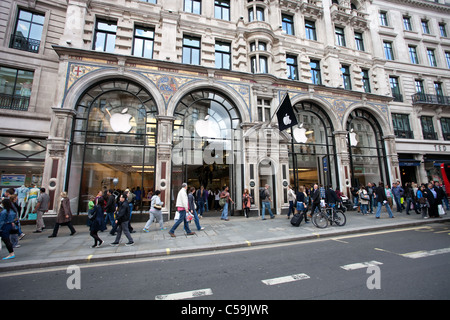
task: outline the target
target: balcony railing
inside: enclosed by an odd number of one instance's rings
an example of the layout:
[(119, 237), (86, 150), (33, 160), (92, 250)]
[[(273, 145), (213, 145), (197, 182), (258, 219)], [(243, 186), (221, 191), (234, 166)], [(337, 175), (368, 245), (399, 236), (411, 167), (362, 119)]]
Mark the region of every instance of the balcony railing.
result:
[(39, 52), (40, 42), (39, 40), (32, 39), (23, 37), (23, 36), (13, 34), (11, 38), (10, 48), (36, 53), (38, 53)]
[(7, 109), (24, 111), (28, 111), (30, 97), (6, 94), (0, 94), (0, 109)]
[(412, 96), (412, 100), (413, 104), (431, 104), (446, 105), (450, 105), (450, 97), (448, 96), (438, 95), (434, 95), (421, 93), (417, 93), (413, 95)]

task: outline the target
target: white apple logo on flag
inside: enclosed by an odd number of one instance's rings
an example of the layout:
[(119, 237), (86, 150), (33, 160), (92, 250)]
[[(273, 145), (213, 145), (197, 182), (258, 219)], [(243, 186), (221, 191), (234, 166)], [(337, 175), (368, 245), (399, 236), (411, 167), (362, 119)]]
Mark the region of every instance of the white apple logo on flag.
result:
[(287, 113), (283, 119), (283, 123), (286, 125), (292, 124), (290, 123), (292, 122), (289, 115)]
[(299, 126), (301, 127), (297, 127), (293, 130), (293, 134), (295, 139), (298, 143), (306, 143), (307, 139), (306, 134), (306, 130), (307, 129), (303, 128), (303, 123)]
[(353, 129), (352, 128), (349, 134), (350, 141), (350, 145), (354, 147), (357, 146), (358, 142), (358, 140), (356, 138), (357, 135), (354, 131), (353, 133)]
[(197, 120), (195, 124), (195, 129), (197, 133), (200, 137), (213, 138), (218, 138), (220, 137), (218, 131), (218, 125), (214, 125), (213, 120), (208, 119), (211, 117), (207, 114), (204, 120)]
[(121, 113), (116, 113), (112, 115), (110, 119), (110, 123), (111, 127), (114, 132), (119, 132), (128, 133), (132, 128), (131, 123), (130, 125), (130, 120), (132, 117), (131, 115), (127, 113), (128, 109), (129, 108), (124, 108)]

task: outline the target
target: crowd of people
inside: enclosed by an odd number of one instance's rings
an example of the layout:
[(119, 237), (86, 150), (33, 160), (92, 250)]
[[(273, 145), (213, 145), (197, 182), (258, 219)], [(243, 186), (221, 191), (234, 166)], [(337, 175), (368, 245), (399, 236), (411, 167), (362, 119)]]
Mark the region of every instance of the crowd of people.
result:
[[(402, 213), (404, 209), (408, 216), (412, 210), (417, 214), (421, 214), (424, 219), (440, 217), (449, 207), (449, 201), (444, 187), (437, 181), (419, 185), (415, 183), (406, 183), (403, 187), (398, 180), (390, 186), (380, 182), (378, 186), (374, 183), (369, 183), (358, 188), (352, 187), (351, 191), (353, 208), (364, 215), (375, 213), (375, 218), (380, 218), (381, 209), (384, 205), (390, 218), (394, 218), (393, 209), (395, 203), (397, 212)], [(132, 246), (135, 242), (130, 234), (135, 232), (131, 224), (132, 213), (136, 198), (136, 194), (128, 189), (122, 192), (111, 190), (99, 191), (95, 197), (91, 197), (88, 206), (88, 223), (90, 231), (90, 235), (94, 240), (93, 248), (99, 248), (104, 242), (99, 236), (98, 232), (107, 230), (107, 223), (111, 224), (110, 234), (117, 236), (110, 245), (118, 246), (123, 232), (128, 240), (125, 246)], [(182, 222), (187, 235), (195, 235), (188, 223), (193, 220), (198, 231), (204, 230), (200, 223), (200, 219), (210, 206), (221, 210), (221, 220), (229, 221), (230, 206), (235, 203), (231, 197), (228, 185), (214, 192), (205, 190), (202, 186), (198, 190), (183, 183), (177, 195), (175, 203), (176, 213), (173, 226), (169, 231), (170, 237), (176, 237), (175, 231)], [(287, 195), (289, 204), (287, 218), (290, 219), (291, 214), (304, 213), (305, 222), (308, 222), (308, 210), (312, 213), (320, 209), (321, 200), (329, 206), (337, 206), (345, 210), (344, 195), (338, 188), (325, 187), (316, 183), (309, 188), (301, 186), (296, 190), (290, 184)], [(1, 202), (0, 215), (0, 230), (1, 238), (9, 253), (3, 260), (15, 258), (14, 248), (21, 247), (18, 243), (25, 235), (21, 229), (19, 215), (20, 210), (14, 188), (6, 190), (5, 197)], [(70, 202), (66, 192), (61, 192), (61, 201), (52, 234), (48, 238), (57, 237), (60, 226), (68, 226), (71, 236), (77, 232), (72, 224), (72, 213), (70, 207)], [(149, 218), (142, 231), (147, 232), (154, 221), (158, 222), (160, 230), (165, 230), (162, 212), (163, 203), (160, 198), (160, 191), (157, 190), (148, 195), (150, 202)], [(41, 188), (41, 192), (34, 210), (37, 215), (35, 233), (41, 233), (45, 227), (43, 215), (49, 208), (50, 198), (45, 189)], [(261, 219), (266, 221), (265, 214), (267, 209), (271, 219), (276, 218), (271, 209), (271, 200), (269, 184), (260, 189), (261, 211)], [(249, 217), (250, 209), (254, 203), (254, 199), (250, 194), (248, 189), (244, 189), (242, 197), (242, 209), (245, 217)]]

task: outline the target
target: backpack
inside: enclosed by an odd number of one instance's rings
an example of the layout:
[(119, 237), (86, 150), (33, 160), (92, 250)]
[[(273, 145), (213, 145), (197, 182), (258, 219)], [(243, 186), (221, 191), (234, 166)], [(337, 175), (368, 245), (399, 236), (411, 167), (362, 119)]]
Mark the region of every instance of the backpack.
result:
[(264, 190), (264, 188), (260, 190), (260, 199), (261, 201), (266, 198), (265, 188)]

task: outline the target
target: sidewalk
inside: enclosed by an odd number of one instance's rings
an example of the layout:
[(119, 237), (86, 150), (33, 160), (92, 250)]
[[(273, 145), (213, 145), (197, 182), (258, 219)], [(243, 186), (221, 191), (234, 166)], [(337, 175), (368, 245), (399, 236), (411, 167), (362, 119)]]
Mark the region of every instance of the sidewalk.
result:
[[(346, 226), (340, 227), (334, 225), (324, 229), (317, 228), (311, 223), (306, 224), (302, 222), (300, 227), (293, 227), (285, 215), (277, 215), (275, 219), (268, 219), (263, 221), (258, 217), (247, 218), (239, 216), (231, 216), (229, 221), (220, 220), (220, 217), (208, 217), (208, 212), (200, 222), (205, 231), (197, 231), (194, 223), (189, 224), (191, 229), (196, 235), (186, 237), (182, 223), (175, 232), (176, 238), (169, 237), (168, 231), (173, 224), (173, 220), (165, 223), (167, 230), (161, 231), (158, 224), (153, 223), (148, 234), (142, 231), (144, 223), (132, 223), (133, 227), (136, 232), (132, 234), (135, 244), (129, 247), (124, 245), (127, 241), (126, 237), (122, 235), (121, 244), (117, 247), (110, 246), (116, 237), (109, 235), (109, 231), (99, 232), (99, 236), (104, 242), (101, 248), (90, 248), (94, 241), (89, 234), (89, 228), (84, 225), (75, 226), (77, 233), (73, 236), (69, 236), (69, 228), (61, 226), (57, 238), (48, 238), (52, 231), (49, 226), (41, 233), (33, 233), (35, 226), (31, 225), (22, 226), (22, 230), (26, 235), (19, 243), (21, 247), (15, 249), (16, 258), (9, 260), (0, 260), (0, 272), (46, 267), (135, 258), (141, 258), (207, 251), (253, 246), (335, 236), (346, 234), (415, 226), (450, 221), (450, 214), (445, 215), (441, 218), (423, 219), (413, 211), (408, 217), (405, 213), (395, 215), (394, 219), (389, 219), (387, 213), (383, 210), (380, 219), (375, 219), (375, 214), (363, 216), (355, 211), (346, 211), (347, 221)], [(5, 257), (8, 253), (3, 243), (0, 257)]]

